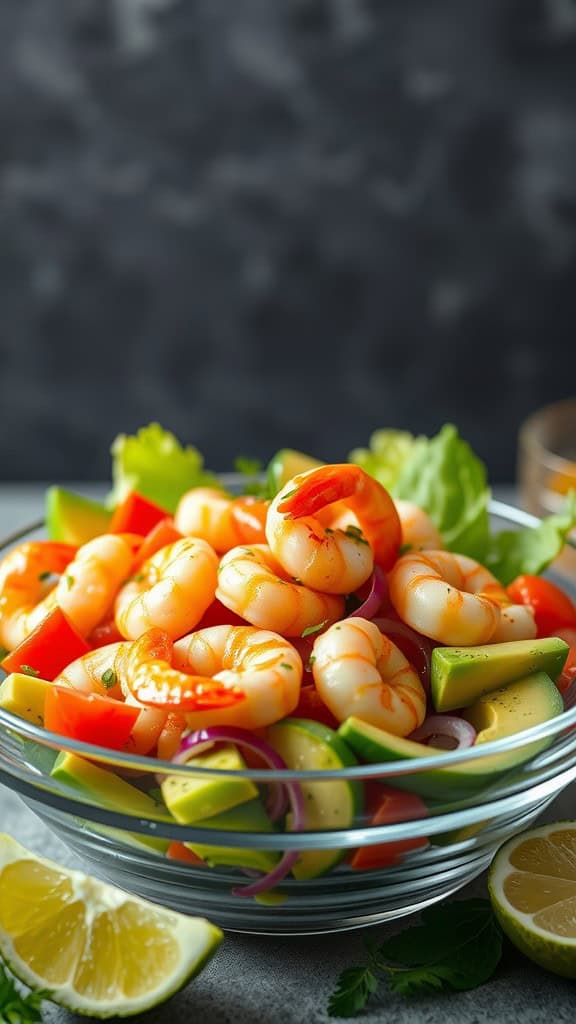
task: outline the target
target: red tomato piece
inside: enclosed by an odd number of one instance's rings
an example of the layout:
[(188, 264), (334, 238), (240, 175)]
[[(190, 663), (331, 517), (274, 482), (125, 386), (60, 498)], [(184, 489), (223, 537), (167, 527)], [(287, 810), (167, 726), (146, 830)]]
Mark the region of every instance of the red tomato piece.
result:
[(45, 705), (45, 728), (49, 731), (73, 739), (116, 750), (122, 749), (127, 742), (142, 708), (96, 694), (88, 694), (63, 686), (54, 685), (47, 691)]
[[(426, 806), (418, 795), (401, 791), (379, 783), (368, 783), (366, 787), (370, 825), (391, 824), (425, 817), (429, 814)], [(428, 838), (420, 837), (361, 847), (354, 851), (349, 861), (351, 867), (356, 870), (368, 870), (392, 866), (398, 863), (406, 852), (428, 846)]]
[(138, 566), (144, 563), (147, 559), (151, 557), (158, 551), (180, 540), (183, 536), (175, 527), (173, 518), (169, 515), (158, 521), (146, 536), (138, 553)]
[(167, 517), (166, 511), (133, 490), (115, 509), (108, 531), (112, 533), (133, 533), (145, 537), (159, 521)]
[(339, 723), (328, 708), (321, 699), (314, 685), (306, 685), (301, 688), (298, 705), (291, 714), (291, 717), (310, 719), (321, 723), (335, 730), (339, 728)]
[(216, 598), (205, 612), (201, 620), (194, 628), (195, 632), (202, 629), (218, 625), (235, 625), (250, 626), (248, 622), (226, 607)]
[(527, 605), (533, 609), (538, 633), (538, 637), (543, 637), (557, 635), (557, 629), (565, 627), (576, 627), (576, 607), (568, 594), (555, 584), (548, 580), (539, 576), (529, 575), (523, 575), (516, 578), (507, 588), (508, 594), (514, 603)]
[(49, 681), (53, 681), (68, 664), (90, 651), (91, 647), (75, 628), (59, 607), (55, 607), (29, 635), (24, 641), (2, 660), (2, 667), (7, 673), (33, 671), (30, 673)]
[(119, 631), (115, 623), (114, 619), (109, 619), (95, 627), (95, 628), (89, 636), (88, 641), (93, 649), (113, 643), (125, 640), (123, 636)]
[(197, 866), (206, 866), (205, 862), (195, 854), (184, 844), (179, 841), (171, 841), (165, 854), (169, 859), (182, 861)]

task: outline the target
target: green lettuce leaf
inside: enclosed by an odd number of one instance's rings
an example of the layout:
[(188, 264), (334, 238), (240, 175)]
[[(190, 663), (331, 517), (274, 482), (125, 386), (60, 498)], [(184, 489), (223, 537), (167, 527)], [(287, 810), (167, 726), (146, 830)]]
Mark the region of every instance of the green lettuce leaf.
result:
[(441, 533), (446, 548), (482, 561), (488, 548), (490, 535), (488, 508), (490, 493), (484, 464), (473, 452), (468, 443), (461, 438), (455, 426), (446, 423), (435, 437), (427, 440), (420, 439), (402, 468), (392, 491), (395, 497), (412, 501), (426, 510)]
[(371, 435), (368, 448), (356, 448), (349, 454), (348, 461), (357, 464), (369, 474), (374, 477), (388, 490), (392, 490), (405, 463), (422, 444), (426, 445), (427, 439), (423, 437), (416, 437), (409, 432), (387, 429), (380, 429)]
[(122, 501), (132, 489), (169, 511), (174, 512), (180, 498), (187, 490), (199, 485), (220, 486), (216, 477), (204, 470), (202, 454), (192, 446), (182, 446), (176, 437), (157, 423), (152, 423), (140, 429), (135, 435), (118, 434), (111, 447), (113, 488), (107, 499), (110, 505), (115, 505)]
[(537, 527), (529, 527), (514, 531), (503, 531), (492, 536), (484, 562), (497, 579), (506, 586), (519, 575), (527, 574), (536, 575), (542, 573), (561, 552), (570, 531), (576, 527), (576, 491), (571, 491), (567, 497), (564, 510), (560, 513), (548, 516)]

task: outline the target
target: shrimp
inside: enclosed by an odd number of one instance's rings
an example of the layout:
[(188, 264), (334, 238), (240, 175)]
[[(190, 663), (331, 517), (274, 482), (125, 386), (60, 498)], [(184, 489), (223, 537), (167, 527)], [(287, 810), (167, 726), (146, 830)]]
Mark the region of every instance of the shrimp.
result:
[[(131, 646), (130, 642), (123, 641), (109, 644), (87, 653), (68, 665), (54, 681), (56, 685), (67, 686), (88, 694), (93, 693), (119, 700), (124, 700), (125, 677), (124, 664)], [(126, 749), (141, 756), (150, 753), (156, 745), (167, 721), (167, 712), (153, 708), (143, 706), (128, 693), (125, 702), (142, 707), (132, 730)]]
[(123, 675), (123, 664), (130, 645), (125, 641), (108, 644), (81, 656), (66, 666), (54, 680), (54, 685), (63, 685), (88, 694), (93, 693), (117, 699), (123, 699), (123, 692), (121, 686)]
[(218, 575), (217, 599), (227, 608), (255, 626), (271, 630), (284, 636), (299, 636), (307, 629), (322, 623), (331, 623), (341, 618), (344, 612), (344, 602), (341, 596), (320, 593), (288, 578), (266, 545), (233, 548), (221, 560)]
[(467, 556), (436, 550), (408, 553), (400, 558), (388, 576), (390, 598), (395, 609), (402, 620), (424, 635), (447, 645), (473, 645), (509, 639), (530, 638), (536, 635), (532, 615), (523, 613), (520, 606), (511, 606), (504, 588), (484, 566)]
[(303, 670), (300, 655), (288, 641), (274, 632), (250, 627), (240, 627), (221, 625), (198, 631), (178, 641), (174, 647), (174, 667), (186, 672), (191, 672), (231, 686), (237, 685), (244, 693), (246, 699), (235, 706), (212, 711), (199, 711), (186, 714), (187, 724), (191, 729), (211, 725), (233, 725), (247, 729), (255, 729), (267, 726), (291, 714), (298, 704)]
[(45, 581), (53, 574), (61, 575), (73, 560), (77, 549), (71, 545), (48, 541), (29, 541), (21, 544), (11, 550), (0, 563), (0, 643), (10, 650), (18, 646), (42, 620), (56, 603), (54, 588)]
[(65, 576), (60, 578), (55, 591), (56, 602), (83, 636), (88, 636), (98, 624), (102, 622), (112, 610), (117, 593), (132, 570), (135, 556), (135, 540), (132, 534), (102, 534), (80, 547), (73, 562), (68, 565)]
[[(235, 679), (213, 679), (201, 674), (188, 674), (172, 666), (174, 651), (173, 642), (165, 631), (155, 627), (150, 629), (131, 644), (124, 663), (123, 681), (127, 691), (140, 704), (169, 711), (196, 712), (215, 712), (217, 722), (223, 709), (236, 705), (244, 700), (244, 694), (235, 683)], [(215, 627), (232, 629), (236, 627)]]
[[(401, 540), (400, 521), (392, 500), (388, 493), (377, 481), (355, 465), (344, 464), (319, 467), (294, 477), (273, 501), (268, 512), (266, 527), (266, 536), (271, 550), (286, 572), (302, 581), (306, 586), (324, 593), (345, 594), (356, 590), (371, 574), (375, 562), (386, 571), (392, 566), (397, 556)], [(358, 525), (343, 530), (326, 527), (318, 514), (337, 502), (339, 513), (343, 505), (356, 517)]]
[(315, 684), (320, 697), (340, 723), (352, 714), (370, 724), (402, 737), (407, 736), (423, 722), (426, 712), (426, 695), (417, 673), (394, 643), (380, 631), (374, 623), (361, 617), (350, 617), (332, 626), (317, 638), (314, 643), (312, 668)]
[(268, 506), (268, 502), (258, 500), (252, 497), (244, 497), (231, 498), (219, 490), (205, 487), (189, 490), (180, 500), (175, 515), (175, 526), (184, 535), (203, 539), (209, 543), (218, 554), (223, 554), (241, 543), (265, 543), (265, 524)]
[(419, 506), (412, 502), (394, 499), (394, 503), (400, 519), (402, 531), (402, 546), (419, 550), (430, 549), (438, 550), (443, 549), (442, 539), (438, 530), (429, 515)]
[(139, 568), (138, 576), (124, 585), (118, 594), (115, 605), (115, 622), (121, 634), (126, 638), (135, 640), (152, 627), (156, 626), (165, 631), (173, 639), (183, 636), (194, 628), (214, 599), (217, 581), (218, 559), (213, 549), (203, 539), (183, 538), (157, 552)]

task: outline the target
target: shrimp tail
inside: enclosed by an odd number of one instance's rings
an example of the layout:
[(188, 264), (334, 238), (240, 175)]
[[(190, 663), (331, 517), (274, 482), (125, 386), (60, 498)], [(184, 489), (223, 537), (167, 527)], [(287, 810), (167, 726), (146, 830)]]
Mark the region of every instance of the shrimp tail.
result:
[[(332, 465), (316, 469), (308, 478), (304, 478), (301, 484), (281, 502), (277, 506), (278, 511), (290, 519), (295, 519), (314, 514), (328, 505), (351, 496), (357, 489), (357, 480), (354, 474), (350, 474), (350, 466)], [(345, 477), (342, 473), (343, 467), (347, 472)]]

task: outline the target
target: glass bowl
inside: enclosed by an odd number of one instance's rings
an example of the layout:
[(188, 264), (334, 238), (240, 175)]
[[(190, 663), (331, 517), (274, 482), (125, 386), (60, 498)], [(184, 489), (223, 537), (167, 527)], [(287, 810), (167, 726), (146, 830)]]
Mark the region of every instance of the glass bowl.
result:
[[(145, 790), (154, 789), (163, 773), (189, 778), (220, 776), (219, 771), (161, 762), (64, 739), (0, 709), (0, 780), (20, 794), (25, 802), (78, 856), (82, 867), (128, 890), (181, 911), (204, 916), (230, 931), (281, 935), (331, 932), (373, 924), (415, 912), (461, 888), (485, 869), (501, 841), (528, 826), (564, 787), (576, 779), (576, 708), (548, 722), (507, 739), (460, 751), (433, 753), (417, 762), (395, 761), (330, 770), (272, 772), (262, 769), (231, 773), (236, 780), (246, 778), (262, 786), (296, 779), (310, 792), (317, 786), (337, 810), (360, 781), (427, 790), (425, 816), (416, 811), (408, 821), (372, 826), (362, 814), (340, 827), (302, 833), (215, 830), (163, 820), (159, 813), (126, 812), (113, 797), (99, 800), (49, 775), (59, 751), (76, 754), (121, 776), (126, 782)], [(326, 858), (335, 865), (327, 874), (306, 880), (284, 879), (268, 900), (235, 895), (232, 890), (251, 881), (240, 868), (199, 866), (166, 857), (166, 845), (174, 840), (217, 847), (230, 860), (239, 849), (243, 861), (263, 856), (257, 852), (297, 850), (314, 863)], [(393, 864), (371, 870), (354, 870), (347, 861), (348, 855), (359, 848), (402, 841)], [(529, 514), (495, 501), (490, 509), (495, 528), (530, 525), (538, 521)], [(440, 766), (456, 770), (451, 783), (430, 783), (430, 771)], [(8, 538), (0, 552), (19, 540), (40, 534), (41, 524)]]

